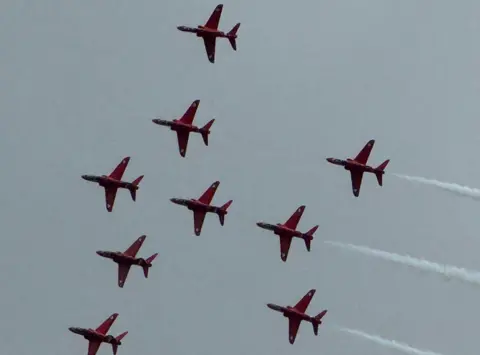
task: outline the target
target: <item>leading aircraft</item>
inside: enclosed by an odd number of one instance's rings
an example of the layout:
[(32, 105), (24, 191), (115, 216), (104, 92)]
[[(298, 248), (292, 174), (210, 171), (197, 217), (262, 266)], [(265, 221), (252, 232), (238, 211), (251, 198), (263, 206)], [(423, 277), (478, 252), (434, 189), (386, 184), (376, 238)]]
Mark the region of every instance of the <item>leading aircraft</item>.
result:
[(139, 188), (139, 184), (145, 175), (140, 176), (132, 182), (127, 182), (121, 180), (125, 171), (130, 160), (130, 157), (125, 157), (117, 166), (110, 175), (103, 175), (99, 176), (93, 175), (83, 175), (81, 176), (84, 180), (97, 183), (105, 189), (106, 208), (108, 212), (112, 212), (113, 207), (115, 200), (118, 188), (128, 189), (130, 192), (132, 200), (135, 201), (136, 199), (136, 193)]
[(202, 37), (208, 58), (211, 63), (215, 63), (216, 41), (217, 38), (227, 38), (229, 41), (233, 50), (237, 50), (236, 40), (237, 38), (237, 32), (240, 26), (239, 22), (227, 33), (218, 30), (218, 27), (223, 8), (223, 4), (218, 4), (214, 10), (205, 25), (199, 25), (196, 27), (182, 26), (178, 26), (177, 29), (183, 32), (195, 33), (197, 37)]
[(311, 323), (313, 327), (314, 334), (318, 336), (318, 331), (319, 325), (323, 323), (321, 320), (327, 312), (327, 310), (324, 310), (314, 317), (308, 316), (305, 312), (310, 303), (312, 298), (317, 290), (312, 289), (294, 306), (287, 306), (285, 307), (270, 303), (266, 305), (271, 309), (275, 311), (283, 313), (284, 317), (288, 318), (289, 324), (289, 340), (290, 344), (294, 344), (301, 321), (306, 321)]
[(280, 240), (280, 252), (282, 261), (286, 262), (291, 244), (292, 238), (296, 237), (304, 240), (307, 251), (310, 251), (311, 246), (311, 242), (313, 239), (313, 234), (315, 233), (319, 226), (317, 225), (310, 229), (307, 233), (303, 233), (297, 230), (296, 229), (305, 209), (304, 204), (298, 208), (284, 224), (278, 223), (275, 225), (262, 222), (258, 222), (257, 226), (263, 229), (269, 230), (274, 232), (274, 234), (278, 235)]
[(118, 316), (118, 313), (114, 313), (108, 318), (98, 327), (95, 330), (90, 328), (85, 328), (73, 327), (67, 328), (72, 332), (76, 334), (81, 335), (87, 340), (89, 341), (88, 351), (87, 355), (96, 355), (99, 348), (102, 343), (106, 343), (111, 344), (114, 355), (116, 355), (118, 348), (118, 346), (122, 344), (121, 340), (128, 334), (128, 331), (123, 332), (123, 333), (116, 337), (107, 334), (112, 325)]
[(141, 247), (147, 236), (142, 235), (129, 247), (123, 252), (117, 251), (118, 252), (108, 251), (97, 251), (96, 253), (101, 256), (112, 260), (118, 264), (118, 285), (121, 289), (123, 287), (132, 265), (142, 266), (145, 278), (148, 278), (149, 269), (152, 265), (153, 260), (157, 257), (158, 253), (153, 254), (153, 255), (146, 259), (140, 258), (136, 258), (136, 255)]
[(382, 180), (384, 171), (390, 160), (386, 160), (376, 168), (366, 165), (370, 154), (376, 140), (369, 140), (366, 144), (354, 159), (348, 158), (345, 160), (334, 158), (327, 158), (326, 160), (330, 163), (337, 165), (344, 166), (345, 170), (350, 171), (353, 193), (355, 197), (359, 196), (363, 175), (366, 172), (375, 174), (379, 185), (383, 186)]
[(208, 146), (208, 138), (210, 133), (210, 129), (213, 124), (215, 119), (210, 120), (206, 125), (200, 128), (192, 124), (196, 114), (200, 101), (201, 100), (195, 100), (180, 119), (174, 119), (171, 121), (159, 119), (157, 118), (152, 120), (153, 123), (163, 126), (168, 126), (172, 130), (177, 132), (177, 137), (180, 155), (185, 158), (188, 144), (189, 136), (191, 132), (200, 133), (206, 146)]
[(191, 199), (171, 198), (170, 201), (176, 204), (181, 205), (186, 207), (193, 212), (194, 220), (194, 229), (195, 235), (200, 236), (202, 228), (206, 214), (207, 213), (215, 213), (218, 215), (220, 223), (223, 227), (224, 223), (225, 215), (228, 213), (227, 210), (233, 201), (232, 199), (220, 207), (212, 205), (210, 204), (220, 183), (219, 181), (215, 181), (198, 199)]

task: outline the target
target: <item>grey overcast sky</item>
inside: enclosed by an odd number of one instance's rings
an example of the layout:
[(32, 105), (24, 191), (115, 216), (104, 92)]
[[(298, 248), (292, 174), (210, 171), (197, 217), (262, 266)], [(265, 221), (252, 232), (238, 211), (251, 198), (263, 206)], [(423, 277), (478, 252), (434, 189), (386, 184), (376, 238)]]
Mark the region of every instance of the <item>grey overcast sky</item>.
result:
[[(480, 270), (477, 202), (387, 176), (381, 189), (372, 175), (366, 176), (358, 200), (352, 195), (348, 173), (326, 162), (325, 157), (353, 157), (371, 137), (377, 140), (369, 162), (375, 165), (390, 157), (388, 172), (417, 175), (479, 187), (480, 43), (477, 0), (376, 0), (226, 1), (219, 28), (228, 30), (241, 21), (237, 52), (232, 51), (226, 40), (218, 40), (216, 64), (208, 63), (201, 40), (177, 30), (175, 26), (204, 24), (218, 1), (103, 0), (65, 1), (3, 0), (0, 5), (0, 147), (2, 153), (2, 246), (0, 250), (0, 353), (5, 354), (86, 354), (88, 342), (66, 330), (70, 326), (95, 327), (114, 311), (120, 315), (110, 332), (130, 331), (118, 354), (212, 355), (275, 354), (386, 354), (389, 350), (335, 331), (332, 325), (355, 328), (449, 355), (475, 355), (478, 347), (480, 289), (327, 246), (322, 240), (343, 241)], [(179, 117), (196, 98), (202, 100), (194, 123), (202, 125), (215, 116), (209, 147), (205, 147), (199, 136), (191, 136), (186, 159), (180, 158), (174, 133), (150, 122), (156, 115), (168, 119)], [(308, 310), (312, 315), (325, 308), (329, 310), (319, 337), (314, 337), (310, 325), (303, 323), (293, 348), (288, 342), (287, 319), (265, 307), (265, 303), (292, 304), (311, 288), (318, 290)], [(120, 191), (112, 214), (106, 213), (102, 188), (82, 180), (79, 175), (109, 173), (124, 156), (132, 157), (124, 178), (130, 180), (145, 173), (136, 204), (125, 191)], [(192, 212), (168, 202), (171, 197), (197, 197), (216, 179), (222, 181), (213, 202), (234, 200), (223, 228), (215, 215), (207, 216), (201, 237), (194, 237)], [(299, 240), (293, 242), (287, 264), (280, 261), (278, 237), (255, 226), (255, 221), (283, 222), (301, 204), (308, 206), (298, 227), (303, 231), (320, 224), (310, 254)], [(99, 249), (124, 250), (141, 234), (148, 235), (139, 256), (159, 255), (147, 281), (138, 268), (132, 269), (124, 289), (116, 287), (116, 264), (94, 254)], [(111, 347), (103, 345), (98, 355), (111, 354)]]

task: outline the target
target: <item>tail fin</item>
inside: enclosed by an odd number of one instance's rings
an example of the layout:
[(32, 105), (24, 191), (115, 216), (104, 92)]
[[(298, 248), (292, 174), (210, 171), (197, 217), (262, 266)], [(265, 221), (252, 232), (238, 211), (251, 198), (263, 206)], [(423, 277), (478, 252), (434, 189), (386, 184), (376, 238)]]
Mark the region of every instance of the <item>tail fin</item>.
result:
[(382, 186), (383, 182), (382, 179), (384, 172), (384, 170), (388, 164), (390, 160), (388, 159), (386, 160), (376, 168), (376, 170), (375, 174), (379, 185)]
[(145, 175), (142, 175), (140, 176), (132, 182), (133, 187), (129, 189), (131, 196), (132, 200), (135, 201), (136, 201), (136, 192), (138, 188), (139, 183), (141, 182), (144, 176)]
[(213, 124), (215, 120), (216, 119), (212, 119), (203, 127), (200, 130), (203, 140), (206, 146), (208, 146), (208, 136), (210, 132), (210, 129)]
[(114, 339), (117, 340), (113, 343), (112, 344), (112, 350), (114, 355), (118, 354), (117, 353), (119, 343), (120, 344), (121, 344), (121, 340), (128, 334), (128, 331), (125, 331), (125, 332), (119, 335)]
[(143, 269), (145, 278), (148, 278), (148, 272), (152, 262), (157, 257), (158, 253), (153, 254), (153, 255), (146, 259), (146, 262), (147, 264), (143, 266)]
[(316, 316), (314, 318), (312, 322), (314, 334), (317, 335), (318, 335), (318, 329), (320, 324), (322, 323), (321, 320), (323, 317), (327, 312), (327, 310), (324, 310), (321, 312)]
[(227, 210), (233, 201), (234, 200), (230, 200), (222, 206), (218, 212), (219, 219), (222, 226), (224, 225), (225, 215), (227, 214)]
[(233, 50), (237, 51), (236, 40), (236, 34), (240, 26), (240, 23), (237, 23), (227, 35), (227, 39), (228, 38)]
[(303, 235), (303, 237), (307, 251), (310, 251), (311, 247), (311, 241), (313, 240), (313, 236), (319, 226), (317, 225), (316, 225)]

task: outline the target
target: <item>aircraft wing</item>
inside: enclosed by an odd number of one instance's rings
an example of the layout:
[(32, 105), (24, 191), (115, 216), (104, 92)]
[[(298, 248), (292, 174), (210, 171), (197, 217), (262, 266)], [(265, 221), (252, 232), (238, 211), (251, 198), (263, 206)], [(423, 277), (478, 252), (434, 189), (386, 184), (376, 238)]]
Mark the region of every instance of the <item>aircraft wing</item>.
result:
[(195, 235), (199, 236), (201, 233), (202, 228), (206, 214), (205, 212), (201, 211), (195, 211), (193, 212), (194, 216), (194, 225)]
[(129, 272), (131, 268), (131, 265), (119, 264), (118, 269), (118, 286), (122, 288), (123, 287)]
[(189, 136), (190, 133), (187, 131), (177, 131), (177, 136), (179, 148), (180, 155), (183, 157), (185, 157), (187, 149), (188, 144)]
[(302, 216), (305, 209), (305, 206), (300, 206), (291, 216), (286, 222), (284, 225), (285, 227), (290, 228), (294, 230), (296, 229), (299, 222)]
[(88, 347), (88, 355), (96, 355), (96, 354), (98, 351), (101, 344), (101, 342), (91, 341), (90, 340)]
[(366, 164), (375, 142), (375, 140), (369, 140), (359, 153), (354, 159), (357, 162), (361, 164)]
[(362, 184), (362, 180), (364, 172), (362, 171), (350, 171), (351, 175), (352, 188), (354, 196), (357, 197), (359, 196), (361, 184)]
[(95, 331), (101, 334), (106, 335), (110, 329), (114, 322), (118, 316), (118, 313), (114, 313), (102, 323), (99, 327), (95, 329)]
[(186, 124), (192, 124), (193, 121), (195, 117), (200, 101), (200, 100), (197, 99), (191, 104), (179, 121)]
[(115, 187), (105, 187), (105, 191), (106, 207), (108, 212), (112, 212), (116, 196), (117, 192), (118, 189)]
[(109, 176), (110, 178), (118, 180), (121, 180), (126, 169), (128, 165), (130, 158), (131, 157), (125, 157), (117, 166)]
[(124, 253), (124, 254), (131, 257), (135, 257), (142, 245), (146, 237), (145, 235), (141, 235)]
[(216, 6), (209, 18), (204, 26), (210, 29), (212, 29), (217, 30), (221, 16), (223, 8), (223, 7), (222, 3)]
[(214, 37), (203, 37), (205, 47), (207, 55), (208, 58), (211, 63), (214, 63), (215, 61), (216, 42), (216, 38)]
[(292, 317), (290, 318), (289, 319), (289, 340), (290, 344), (293, 344), (296, 338), (299, 328), (301, 321), (301, 319)]
[(213, 198), (220, 183), (219, 181), (215, 181), (201, 196), (198, 200), (199, 201), (206, 204), (210, 204)]
[(302, 298), (294, 307), (296, 310), (304, 314), (311, 301), (316, 291), (315, 289), (312, 289), (306, 293)]
[(280, 241), (280, 252), (282, 261), (286, 262), (291, 244), (292, 240), (292, 237), (280, 235), (279, 237)]

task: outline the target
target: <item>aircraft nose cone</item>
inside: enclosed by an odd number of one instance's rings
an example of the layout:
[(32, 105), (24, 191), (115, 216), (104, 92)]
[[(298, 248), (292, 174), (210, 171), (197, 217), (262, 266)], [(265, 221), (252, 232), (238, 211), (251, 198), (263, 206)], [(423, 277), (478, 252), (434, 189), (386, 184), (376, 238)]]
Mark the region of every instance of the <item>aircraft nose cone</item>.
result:
[(87, 179), (87, 175), (81, 175), (82, 179), (86, 179), (85, 180)]
[(331, 162), (330, 163), (332, 162), (332, 158), (326, 158), (327, 162)]
[(103, 256), (103, 252), (101, 251), (96, 251), (96, 254), (100, 256)]

